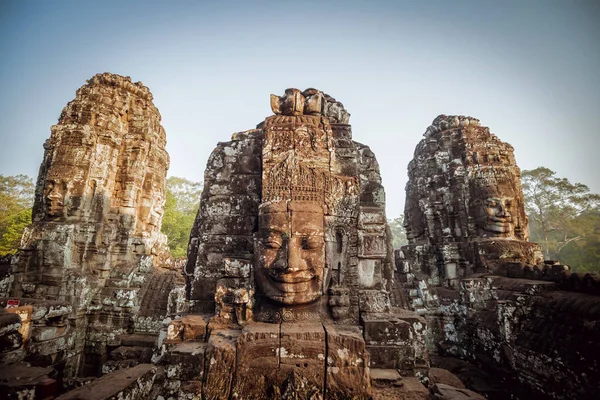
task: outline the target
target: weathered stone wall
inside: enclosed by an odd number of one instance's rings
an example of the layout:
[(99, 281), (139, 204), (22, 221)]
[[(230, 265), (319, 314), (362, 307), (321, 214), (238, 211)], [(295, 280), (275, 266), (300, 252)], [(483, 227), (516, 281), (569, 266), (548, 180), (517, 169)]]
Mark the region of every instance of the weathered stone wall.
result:
[[(14, 365), (26, 361), (33, 365), (43, 367), (60, 364), (62, 372), (68, 376), (76, 374), (80, 364), (84, 347), (85, 330), (77, 327), (71, 323), (69, 317), (73, 311), (72, 306), (66, 302), (56, 301), (47, 301), (40, 299), (31, 299), (19, 298), (19, 306), (6, 309), (5, 314), (19, 316), (18, 341), (11, 341), (11, 345), (7, 347), (8, 352), (3, 355), (1, 364), (9, 364)], [(7, 305), (9, 299), (0, 297), (0, 308), (4, 309)], [(17, 337), (12, 333), (13, 338)]]
[(12, 263), (13, 255), (7, 255), (0, 258), (0, 297), (5, 297), (9, 296), (12, 288), (14, 277), (12, 270)]
[(208, 159), (204, 177), (204, 187), (201, 197), (199, 210), (190, 235), (187, 264), (185, 270), (187, 277), (191, 310), (198, 312), (215, 312), (215, 300), (214, 296), (219, 280), (222, 284), (229, 283), (243, 287), (250, 287), (250, 267), (253, 257), (253, 233), (256, 228), (261, 189), (261, 164), (262, 132), (258, 129), (234, 134), (230, 142), (219, 143)]
[(600, 297), (596, 295), (561, 291), (554, 282), (493, 276), (487, 276), (462, 279), (457, 290), (440, 288), (435, 291), (440, 304), (437, 317), (430, 319), (429, 327), (438, 341), (434, 344), (444, 356), (457, 356), (475, 363), (502, 382), (520, 382), (523, 387), (519, 390), (514, 386), (515, 395), (526, 393), (533, 395), (565, 399), (596, 398), (600, 393), (597, 384), (599, 378), (600, 342), (597, 333), (597, 327), (600, 322)]
[(165, 179), (169, 161), (165, 148), (166, 141), (164, 129), (160, 125), (160, 115), (152, 103), (152, 96), (146, 87), (121, 76), (106, 73), (96, 75), (77, 91), (76, 98), (65, 107), (45, 146), (45, 152), (37, 182), (33, 216), (34, 224), (26, 229), (15, 267), (15, 295), (53, 299), (63, 299), (83, 304), (89, 303), (89, 295), (84, 287), (101, 287), (111, 276), (111, 271), (126, 264), (138, 264), (141, 258), (157, 256), (166, 239), (159, 233), (165, 197)]

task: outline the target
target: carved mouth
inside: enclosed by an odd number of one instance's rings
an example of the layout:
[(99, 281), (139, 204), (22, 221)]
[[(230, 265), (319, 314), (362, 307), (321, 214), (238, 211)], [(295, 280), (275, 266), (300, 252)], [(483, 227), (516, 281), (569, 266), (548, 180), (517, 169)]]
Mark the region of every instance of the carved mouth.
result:
[(512, 224), (510, 219), (508, 220), (503, 220), (502, 222), (498, 221), (491, 221), (487, 223), (485, 229), (489, 231), (500, 233), (508, 233), (512, 231)]
[(273, 282), (273, 286), (278, 290), (283, 293), (288, 294), (302, 294), (311, 291), (311, 283), (309, 280), (308, 282), (294, 283), (289, 283)]
[(509, 224), (512, 222), (512, 218), (510, 217), (491, 217), (489, 221), (490, 224), (499, 225)]
[(297, 272), (281, 274), (272, 272), (269, 275), (273, 281), (284, 284), (291, 285), (305, 283), (310, 281), (314, 278), (314, 274), (306, 271)]
[(48, 212), (53, 213), (59, 212), (62, 208), (63, 206), (63, 202), (58, 200), (53, 200), (48, 202), (47, 203)]

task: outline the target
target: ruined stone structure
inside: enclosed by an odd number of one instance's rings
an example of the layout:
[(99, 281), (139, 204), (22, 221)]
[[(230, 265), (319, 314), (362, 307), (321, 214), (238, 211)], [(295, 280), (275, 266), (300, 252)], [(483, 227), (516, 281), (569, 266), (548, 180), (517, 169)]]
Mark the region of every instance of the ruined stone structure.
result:
[(503, 273), (510, 262), (532, 265), (541, 264), (542, 260), (539, 245), (528, 242), (529, 231), (520, 181), (520, 171), (516, 164), (512, 146), (501, 141), (473, 117), (439, 115), (426, 130), (425, 137), (417, 146), (414, 157), (408, 167), (409, 180), (406, 187), (405, 222), (409, 245), (403, 249), (413, 272), (422, 274), (432, 285), (454, 284), (458, 278), (477, 272)]
[[(353, 141), (347, 113), (342, 104), (320, 91), (288, 89), (282, 97), (271, 95), (271, 107), (275, 115), (268, 117), (253, 130), (234, 134), (231, 141), (220, 143), (209, 158), (200, 208), (191, 236), (186, 270), (191, 311), (205, 315), (207, 327), (202, 329), (208, 361), (202, 375), (196, 376), (206, 398), (264, 398), (293, 392), (300, 398), (325, 395), (329, 398), (345, 398), (350, 391), (357, 398), (366, 398), (370, 391), (370, 368), (400, 369), (405, 375), (426, 374), (428, 361), (423, 342), (424, 320), (408, 311), (394, 308), (390, 296), (394, 284), (391, 240), (385, 217), (385, 196), (376, 159), (368, 147)], [(181, 340), (186, 331), (181, 323), (174, 323), (168, 340)], [(179, 346), (168, 354), (167, 363), (174, 366), (184, 353)]]
[[(427, 130), (410, 164), (405, 218), (409, 244), (393, 253), (385, 212), (385, 195), (376, 158), (368, 147), (353, 141), (348, 112), (341, 103), (317, 89), (287, 89), (283, 96), (271, 95), (272, 114), (252, 130), (234, 133), (230, 141), (219, 143), (208, 160), (200, 207), (190, 236), (187, 263), (183, 269), (173, 267), (160, 230), (169, 160), (159, 114), (145, 85), (107, 73), (94, 76), (65, 108), (47, 143), (36, 190), (33, 223), (26, 231), (17, 257), (0, 259), (0, 293), (10, 293), (10, 298), (0, 298), (0, 398), (137, 399), (484, 399), (447, 370), (430, 367), (429, 353), (436, 365), (455, 369), (470, 387), (493, 398), (600, 398), (600, 339), (600, 277), (575, 274), (556, 262), (542, 262), (538, 244), (528, 242), (528, 224), (513, 150), (472, 117), (440, 115)], [(466, 364), (492, 376), (484, 385), (465, 372)]]
[[(396, 252), (397, 269), (412, 308), (428, 320), (428, 348), (433, 355), (456, 356), (473, 362), (494, 376), (497, 381), (512, 389), (511, 395), (527, 398), (534, 396), (577, 399), (598, 394), (598, 364), (600, 357), (600, 340), (594, 327), (599, 325), (597, 278), (567, 275), (568, 267), (556, 264), (544, 266), (538, 244), (528, 242), (528, 224), (524, 209), (519, 169), (516, 164), (511, 146), (501, 141), (472, 117), (440, 115), (435, 119), (416, 148), (414, 159), (409, 163), (405, 220), (409, 244)], [(566, 293), (558, 289), (571, 289)]]
[[(99, 371), (108, 344), (114, 344), (119, 334), (130, 332), (146, 332), (157, 333), (167, 312), (167, 299), (176, 285), (177, 273), (156, 267), (168, 267), (169, 255), (165, 237), (160, 231), (165, 195), (165, 179), (170, 160), (165, 148), (165, 132), (160, 123), (160, 114), (153, 104), (151, 92), (140, 83), (132, 83), (130, 78), (105, 73), (96, 75), (77, 91), (76, 97), (63, 110), (44, 147), (45, 151), (38, 178), (32, 224), (25, 231), (20, 250), (13, 261), (12, 297), (21, 299), (21, 307), (29, 307), (31, 323), (26, 338), (24, 360), (43, 366), (56, 365), (67, 376), (75, 376), (84, 363), (88, 368), (88, 372)], [(56, 303), (54, 312), (45, 317), (48, 302)]]

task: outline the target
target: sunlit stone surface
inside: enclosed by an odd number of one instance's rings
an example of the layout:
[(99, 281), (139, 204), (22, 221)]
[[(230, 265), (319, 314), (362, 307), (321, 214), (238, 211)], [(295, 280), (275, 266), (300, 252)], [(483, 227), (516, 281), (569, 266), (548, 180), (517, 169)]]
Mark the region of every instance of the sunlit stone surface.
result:
[[(271, 95), (271, 107), (275, 115), (267, 117), (256, 129), (234, 134), (230, 142), (220, 143), (209, 158), (199, 213), (191, 235), (186, 273), (189, 284), (191, 310), (212, 316), (208, 325), (211, 335), (224, 329), (235, 332), (238, 364), (227, 367), (235, 371), (234, 384), (228, 388), (235, 398), (262, 398), (267, 393), (282, 393), (294, 386), (299, 398), (327, 392), (330, 398), (343, 398), (350, 389), (361, 399), (370, 393), (369, 368), (398, 368), (408, 375), (426, 374), (428, 362), (423, 340), (424, 320), (416, 315), (395, 308), (390, 296), (394, 286), (391, 240), (385, 217), (385, 197), (377, 162), (369, 148), (352, 140), (349, 114), (340, 102), (315, 89), (287, 89), (283, 96)], [(388, 330), (394, 323), (405, 324), (406, 333), (401, 334)], [(375, 333), (366, 341), (360, 329)], [(208, 374), (225, 374), (214, 368)]]
[[(135, 332), (158, 333), (167, 310), (170, 296), (173, 310), (184, 307), (183, 289), (176, 289), (179, 274), (169, 270), (171, 263), (165, 237), (160, 231), (165, 199), (165, 180), (169, 162), (164, 129), (160, 124), (160, 114), (152, 102), (152, 96), (147, 87), (126, 77), (105, 73), (96, 75), (77, 91), (76, 98), (65, 107), (44, 146), (45, 151), (38, 178), (32, 224), (26, 230), (18, 253), (13, 262), (14, 278), (11, 296), (19, 299), (25, 313), (35, 321), (30, 328), (31, 340), (25, 342), (26, 360), (45, 365), (61, 365), (66, 376), (77, 375), (82, 367), (85, 373), (98, 373), (107, 352), (107, 343), (117, 344), (117, 335)], [(53, 304), (54, 310), (44, 311), (44, 304)]]

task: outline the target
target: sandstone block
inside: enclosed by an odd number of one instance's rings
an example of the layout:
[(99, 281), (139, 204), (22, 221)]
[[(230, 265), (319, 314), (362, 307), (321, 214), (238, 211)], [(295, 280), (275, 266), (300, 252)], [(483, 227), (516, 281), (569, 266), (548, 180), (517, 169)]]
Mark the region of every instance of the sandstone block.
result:
[(432, 386), (431, 391), (435, 399), (448, 400), (484, 400), (485, 397), (477, 393), (467, 389), (463, 388), (456, 387), (446, 384), (442, 383), (438, 383)]
[(147, 347), (129, 346), (121, 346), (109, 352), (111, 359), (116, 360), (122, 360), (133, 359), (138, 360), (143, 363), (149, 363), (152, 356), (152, 349)]
[(206, 377), (203, 388), (203, 394), (204, 398), (226, 400), (230, 398), (230, 394), (235, 393), (232, 388), (232, 381), (237, 374), (236, 363), (236, 343), (241, 331), (237, 330), (217, 329), (219, 330), (212, 330), (208, 342), (205, 361), (206, 369)]
[(390, 311), (391, 304), (390, 301), (389, 293), (385, 291), (379, 290), (359, 290), (359, 302), (362, 313), (385, 313)]
[(398, 318), (381, 315), (379, 317), (368, 315), (363, 317), (364, 335), (366, 343), (370, 345), (399, 345), (410, 342), (411, 337), (411, 324)]
[(207, 335), (208, 319), (207, 315), (186, 315), (181, 317), (181, 323), (183, 327), (183, 340), (193, 340), (204, 341)]
[(167, 378), (173, 380), (201, 380), (204, 375), (205, 355), (207, 344), (203, 342), (182, 342), (174, 346), (165, 356), (162, 362)]
[(325, 326), (327, 337), (327, 358), (326, 369), (327, 377), (326, 381), (327, 385), (327, 395), (333, 399), (344, 399), (346, 395), (357, 399), (369, 397), (371, 385), (369, 370), (370, 358), (365, 346), (365, 342), (359, 328), (355, 326), (339, 325), (326, 324)]
[(405, 345), (401, 346), (371, 345), (367, 345), (366, 348), (370, 355), (371, 367), (373, 368), (392, 369), (396, 369), (400, 370), (404, 373), (411, 373), (414, 367), (415, 357), (415, 349), (410, 346)]
[(76, 389), (58, 397), (57, 400), (74, 400), (78, 399), (97, 400), (119, 399), (126, 398), (133, 400), (139, 400), (146, 399), (152, 387), (156, 372), (156, 367), (149, 364), (141, 364), (132, 368), (119, 370), (110, 374), (104, 376), (94, 381), (89, 384)]
[(247, 399), (258, 399), (267, 398), (267, 392), (277, 385), (277, 373), (279, 368), (280, 348), (280, 328), (278, 324), (252, 323), (245, 326), (237, 340), (237, 367), (235, 379), (235, 386), (231, 394)]
[(314, 323), (281, 323), (281, 340), (279, 350), (279, 359), (280, 365), (278, 373), (278, 381), (281, 388), (286, 380), (295, 374), (302, 377), (306, 381), (305, 384), (317, 389), (322, 393), (324, 388), (325, 369), (326, 349), (325, 345), (326, 337), (325, 331), (322, 324)]

